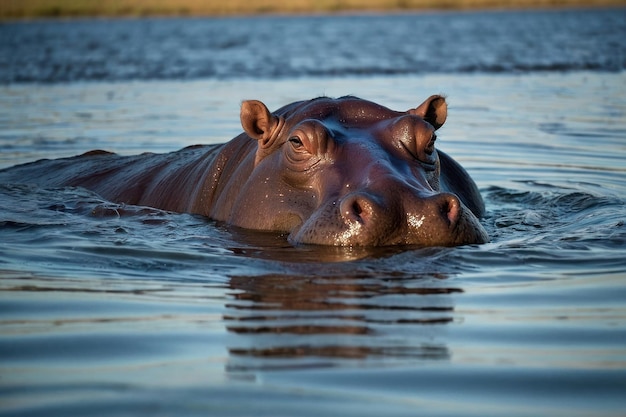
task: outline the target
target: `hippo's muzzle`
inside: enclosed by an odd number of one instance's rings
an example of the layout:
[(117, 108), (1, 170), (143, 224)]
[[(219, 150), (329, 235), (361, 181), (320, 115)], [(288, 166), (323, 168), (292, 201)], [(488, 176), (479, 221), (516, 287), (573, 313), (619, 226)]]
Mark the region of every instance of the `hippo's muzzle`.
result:
[(294, 244), (317, 244), (341, 246), (378, 246), (401, 245), (438, 246), (450, 246), (485, 243), (489, 238), (480, 223), (471, 211), (464, 206), (457, 196), (449, 193), (441, 193), (426, 197), (404, 197), (398, 201), (389, 200), (366, 192), (355, 192), (329, 202), (312, 215), (306, 222), (289, 236), (289, 241)]

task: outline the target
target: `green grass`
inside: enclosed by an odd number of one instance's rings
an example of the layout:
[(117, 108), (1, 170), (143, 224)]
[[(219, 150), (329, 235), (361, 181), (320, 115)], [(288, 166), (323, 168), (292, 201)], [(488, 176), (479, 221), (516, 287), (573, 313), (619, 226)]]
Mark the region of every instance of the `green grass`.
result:
[(45, 18), (91, 16), (107, 16), (112, 17), (123, 16), (188, 15), (227, 15), (273, 13), (332, 13), (350, 11), (391, 11), (414, 10), (515, 8), (625, 6), (626, 0), (458, 0), (243, 0), (28, 0), (0, 0), (0, 19)]

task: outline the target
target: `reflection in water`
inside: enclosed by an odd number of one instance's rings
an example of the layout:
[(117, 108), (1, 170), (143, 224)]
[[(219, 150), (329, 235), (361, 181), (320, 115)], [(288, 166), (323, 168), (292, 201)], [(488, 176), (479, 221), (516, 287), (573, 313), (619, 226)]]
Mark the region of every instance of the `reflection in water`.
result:
[[(226, 248), (237, 256), (242, 256), (248, 258), (261, 259), (279, 263), (300, 264), (299, 271), (308, 276), (312, 267), (317, 271), (320, 267), (326, 272), (333, 267), (321, 266), (330, 263), (340, 263), (367, 259), (374, 260), (386, 259), (408, 252), (413, 252), (412, 258), (418, 258), (437, 259), (446, 252), (446, 248), (423, 247), (416, 245), (400, 245), (376, 247), (346, 246), (332, 246), (310, 245), (303, 244), (295, 246), (288, 242), (286, 233), (245, 229), (219, 222), (215, 222), (217, 226), (228, 233), (233, 242)], [(440, 266), (429, 270), (429, 261), (421, 261), (409, 271), (412, 277), (416, 273), (428, 273), (441, 270)], [(398, 274), (398, 266), (396, 262), (386, 272), (392, 275)], [(348, 275), (353, 276), (354, 271), (348, 269)], [(337, 276), (337, 270), (330, 273)], [(345, 270), (340, 275), (345, 276)]]
[[(374, 272), (355, 276), (281, 275), (277, 274), (249, 277), (234, 277), (230, 279), (233, 301), (225, 305), (229, 312), (223, 316), (228, 331), (243, 337), (236, 338), (237, 344), (229, 346), (230, 360), (228, 371), (243, 371), (253, 369), (332, 366), (340, 359), (382, 360), (389, 361), (405, 359), (448, 359), (450, 355), (446, 345), (438, 341), (441, 326), (453, 320), (453, 301), (449, 294), (463, 292), (459, 289), (447, 286), (445, 280), (432, 276), (417, 277), (411, 276), (382, 277)], [(404, 334), (402, 338), (395, 337), (398, 332)]]
[(228, 231), (237, 245), (230, 245), (229, 250), (239, 256), (285, 262), (311, 263), (330, 262), (340, 262), (351, 261), (368, 258), (380, 258), (403, 252), (411, 248), (406, 246), (376, 247), (346, 247), (310, 245), (302, 245), (294, 246), (287, 241), (287, 234), (269, 231), (249, 230), (226, 224), (222, 222), (216, 222), (219, 226)]

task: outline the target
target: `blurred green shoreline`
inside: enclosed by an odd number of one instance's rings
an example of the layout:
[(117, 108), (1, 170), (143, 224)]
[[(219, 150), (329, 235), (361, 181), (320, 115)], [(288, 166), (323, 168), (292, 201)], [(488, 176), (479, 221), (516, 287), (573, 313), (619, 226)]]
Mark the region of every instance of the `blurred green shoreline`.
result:
[(42, 18), (88, 17), (132, 17), (155, 16), (222, 16), (272, 14), (315, 14), (383, 12), (454, 10), (552, 8), (597, 7), (626, 6), (626, 0), (518, 0), (514, 1), (500, 0), (284, 0), (107, 0), (0, 0), (0, 19), (7, 20)]

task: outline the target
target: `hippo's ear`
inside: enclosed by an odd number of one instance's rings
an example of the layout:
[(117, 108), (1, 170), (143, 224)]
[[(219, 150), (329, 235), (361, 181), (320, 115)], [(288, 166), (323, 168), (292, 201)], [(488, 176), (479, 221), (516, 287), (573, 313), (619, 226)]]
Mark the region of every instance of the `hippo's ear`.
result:
[(447, 105), (444, 97), (437, 95), (433, 95), (416, 108), (408, 111), (408, 113), (419, 116), (432, 125), (435, 129), (439, 129), (444, 124), (447, 117)]
[(246, 134), (252, 138), (258, 141), (261, 148), (266, 148), (271, 145), (273, 141), (276, 137), (281, 124), (281, 120), (270, 112), (266, 106), (262, 102), (255, 100), (249, 100), (242, 103), (240, 117), (242, 126)]

